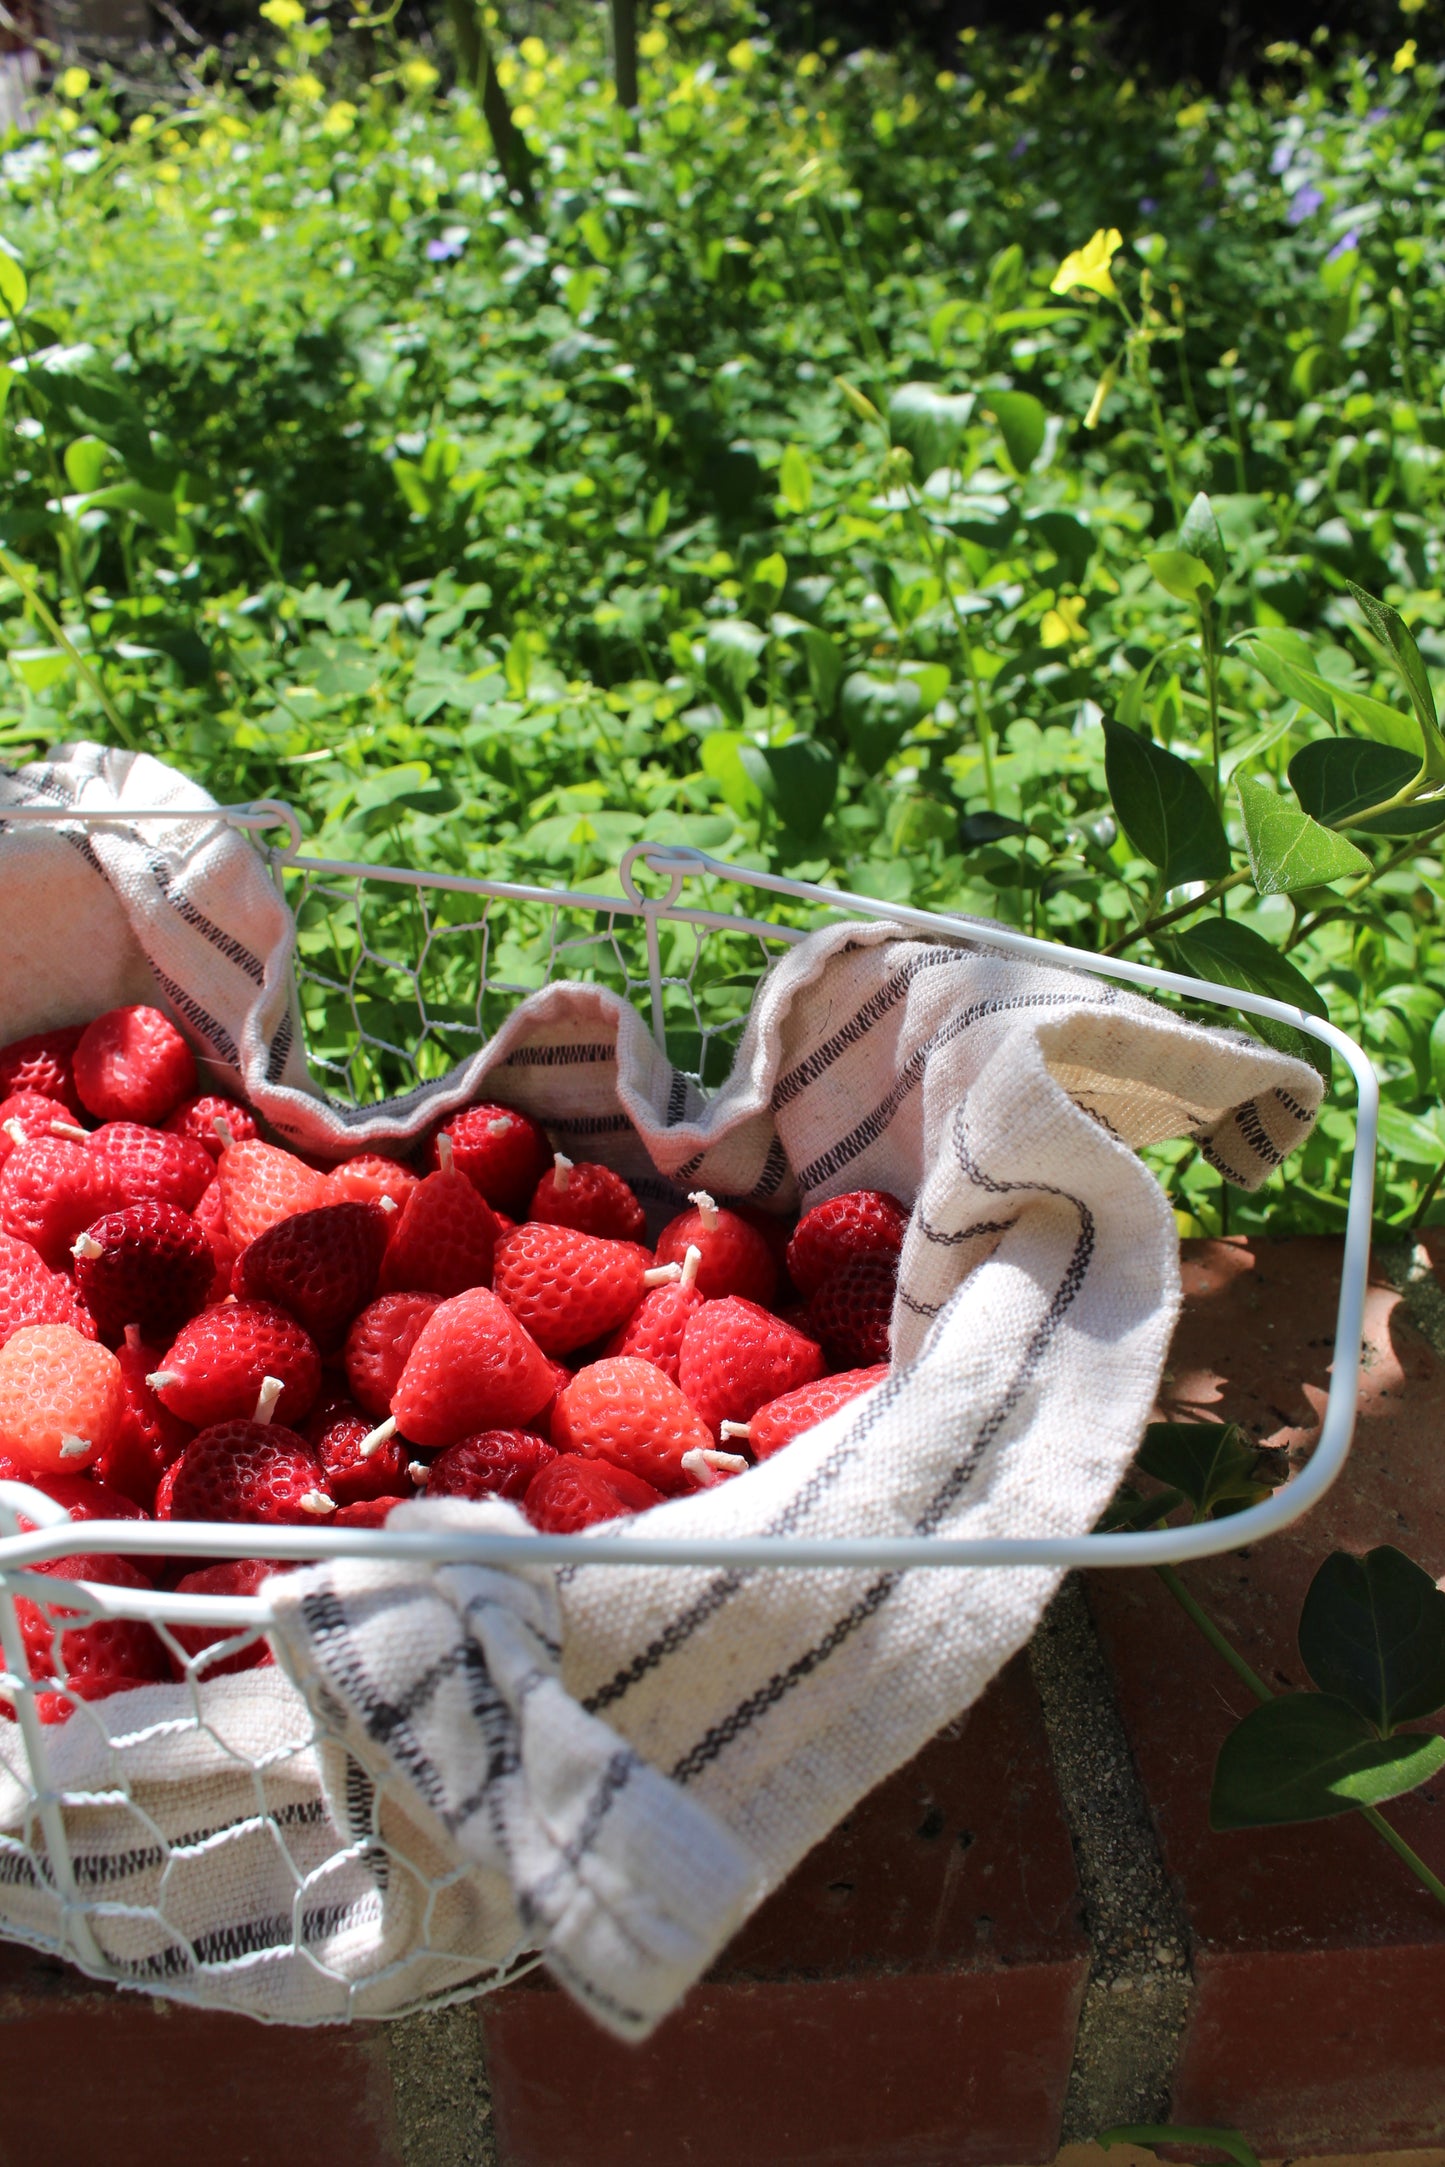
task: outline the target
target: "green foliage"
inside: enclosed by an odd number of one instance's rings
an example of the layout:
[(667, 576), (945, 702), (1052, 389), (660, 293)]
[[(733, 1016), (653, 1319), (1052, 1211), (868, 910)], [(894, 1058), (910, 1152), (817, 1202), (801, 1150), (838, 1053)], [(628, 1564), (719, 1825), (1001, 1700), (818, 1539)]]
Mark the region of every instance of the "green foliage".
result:
[[(629, 843), (665, 836), (765, 867), (1153, 960), (1331, 1017), (1364, 1039), (1385, 1084), (1382, 1214), (1403, 1225), (1436, 1194), (1445, 948), (1439, 929), (1445, 754), (1430, 679), (1445, 660), (1445, 318), (1434, 72), (1295, 54), (1221, 103), (1141, 90), (1100, 57), (1086, 16), (1026, 44), (970, 40), (943, 77), (902, 56), (790, 55), (686, 13), (655, 20), (642, 37), (639, 118), (618, 111), (593, 17), (562, 47), (499, 48), (499, 75), (533, 154), (534, 219), (500, 180), (479, 106), (375, 18), (365, 79), (297, 0), (270, 0), (256, 55), (231, 83), (207, 54), (175, 89), (64, 85), (30, 137), (0, 150), (0, 647), (0, 755), (16, 761), (81, 733), (157, 750), (228, 798), (287, 797), (324, 849), (608, 889)], [(1342, 1222), (1351, 1089), (1342, 1078), (1310, 1144), (1232, 1216), (1234, 1229), (1333, 1230)], [(1223, 1224), (1219, 1177), (1185, 1144), (1152, 1155), (1189, 1230)], [(1301, 1051), (1300, 1033), (1264, 1020), (1261, 1035)]]

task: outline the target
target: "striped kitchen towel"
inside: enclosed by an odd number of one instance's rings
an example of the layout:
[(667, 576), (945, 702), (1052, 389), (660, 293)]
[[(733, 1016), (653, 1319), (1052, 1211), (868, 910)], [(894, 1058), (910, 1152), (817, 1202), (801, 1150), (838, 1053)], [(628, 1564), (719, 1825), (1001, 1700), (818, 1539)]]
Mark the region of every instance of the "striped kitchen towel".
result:
[[(862, 1186), (894, 1190), (914, 1207), (901, 1261), (889, 1379), (747, 1474), (633, 1522), (641, 1536), (1065, 1536), (1087, 1531), (1115, 1491), (1151, 1409), (1179, 1300), (1178, 1244), (1169, 1203), (1137, 1154), (1147, 1144), (1185, 1135), (1229, 1178), (1253, 1187), (1307, 1134), (1322, 1090), (1316, 1071), (1234, 1031), (1204, 1029), (1092, 978), (1005, 957), (977, 932), (923, 940), (881, 923), (829, 926), (788, 951), (760, 985), (731, 1075), (711, 1099), (680, 1083), (633, 1008), (598, 986), (557, 984), (529, 997), (458, 1075), (355, 1115), (328, 1106), (306, 1079), (287, 979), (293, 930), (252, 849), (211, 818), (194, 787), (141, 759), (83, 748), (7, 788), (114, 810), (176, 792), (176, 826), (0, 839), (0, 899), (24, 911), (31, 964), (48, 970), (44, 864), (55, 861), (81, 945), (107, 960), (35, 986), (17, 976), (10, 1035), (126, 999), (158, 998), (286, 1137), (323, 1152), (396, 1141), (484, 1089), (653, 1187), (657, 1206), (693, 1185), (785, 1210)], [(466, 1956), (493, 1963), (530, 1938), (594, 2014), (624, 2036), (641, 2036), (705, 1966), (735, 1924), (863, 1795), (965, 1709), (1032, 1632), (1059, 1576), (1041, 1567), (940, 1572), (719, 1570), (589, 1564), (488, 1573), (461, 1563), (440, 1569), (338, 1562), (276, 1582), (279, 1650), (316, 1720), (316, 1782), (356, 1868), (355, 1799), (388, 1800), (371, 1903), (318, 1962), (298, 1928), (264, 1980), (253, 1948), (247, 1981), (194, 1967), (186, 1991), (234, 2007), (268, 1996), (293, 2020), (360, 2007), (377, 2014), (453, 1988)], [(239, 1905), (215, 1850), (216, 1924)], [(420, 1903), (420, 1855), (451, 1867)], [(438, 1508), (399, 1506), (399, 1528)], [(454, 1508), (458, 1530), (493, 1508)]]

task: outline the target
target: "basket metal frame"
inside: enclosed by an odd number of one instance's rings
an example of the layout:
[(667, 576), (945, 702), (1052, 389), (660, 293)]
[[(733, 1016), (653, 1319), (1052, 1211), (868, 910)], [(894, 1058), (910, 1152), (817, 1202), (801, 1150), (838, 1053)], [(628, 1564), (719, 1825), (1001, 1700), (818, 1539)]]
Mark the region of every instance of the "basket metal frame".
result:
[[(665, 1046), (660, 924), (673, 920), (789, 945), (806, 937), (803, 930), (686, 901), (687, 882), (704, 878), (937, 937), (966, 938), (1019, 958), (1286, 1024), (1330, 1048), (1355, 1077), (1358, 1105), (1330, 1380), (1318, 1441), (1306, 1466), (1266, 1500), (1222, 1521), (1142, 1532), (1030, 1538), (700, 1538), (652, 1540), (601, 1529), (585, 1536), (412, 1533), (384, 1530), (268, 1529), (267, 1553), (294, 1562), (348, 1557), (507, 1566), (524, 1558), (530, 1563), (790, 1570), (828, 1569), (923, 1570), (1044, 1565), (1058, 1569), (1176, 1564), (1237, 1549), (1283, 1530), (1315, 1505), (1340, 1473), (1354, 1434), (1369, 1257), (1379, 1094), (1375, 1073), (1364, 1050), (1337, 1026), (1281, 1001), (1115, 957), (1105, 957), (960, 915), (935, 913), (729, 864), (695, 848), (647, 841), (628, 849), (620, 863), (621, 896), (306, 856), (299, 819), (284, 802), (263, 800), (220, 808), (156, 807), (97, 813), (85, 809), (6, 807), (4, 823), (129, 828), (150, 820), (186, 825), (222, 820), (256, 839), (282, 828), (287, 840), (268, 852), (279, 887), (288, 874), (381, 883), (632, 917), (642, 922), (648, 963), (653, 1031)], [(265, 1597), (202, 1597), (126, 1590), (27, 1570), (74, 1549), (73, 1525), (60, 1507), (25, 1485), (0, 1481), (0, 1651), (13, 1680), (26, 1675), (14, 1597), (74, 1602), (89, 1615), (265, 1631), (273, 1616)], [(113, 1553), (241, 1559), (255, 1551), (255, 1529), (222, 1523), (87, 1522), (86, 1548)], [(43, 1734), (29, 1693), (16, 1692), (17, 1713), (36, 1776), (46, 1767)], [(65, 1855), (57, 1804), (41, 1807), (54, 1857)], [(666, 892), (649, 895), (637, 885), (639, 868), (666, 881)], [(21, 1511), (35, 1524), (33, 1532), (17, 1531)]]

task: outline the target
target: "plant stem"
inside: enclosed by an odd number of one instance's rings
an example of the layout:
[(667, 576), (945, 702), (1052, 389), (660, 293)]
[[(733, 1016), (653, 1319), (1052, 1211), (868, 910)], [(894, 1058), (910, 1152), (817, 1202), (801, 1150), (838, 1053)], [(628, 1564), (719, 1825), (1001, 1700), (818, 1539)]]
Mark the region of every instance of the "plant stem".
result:
[(98, 674), (73, 643), (63, 625), (51, 610), (24, 566), (0, 547), (0, 566), (22, 592), (28, 604), (58, 646), (68, 655), (78, 674), (89, 686), (122, 744), (131, 749), (138, 749), (133, 735), (115, 707)]
[(949, 602), (972, 695), (976, 730), (982, 761), (986, 801), (990, 810), (997, 811), (997, 795), (994, 768), (994, 730), (986, 692), (976, 665), (967, 626), (947, 564), (946, 557), (918, 498), (912, 482), (908, 481), (905, 485), (913, 521)]
[(1445, 1161), (1442, 1161), (1431, 1176), (1409, 1221), (1407, 1231), (1413, 1234), (1420, 1229), (1445, 1177)]
[(1147, 918), (1131, 931), (1104, 947), (1099, 953), (1106, 956), (1122, 954), (1126, 948), (1179, 920), (1194, 913), (1252, 877), (1248, 868), (1240, 868), (1211, 884), (1200, 895), (1157, 916)]
[[(1265, 1703), (1276, 1697), (1189, 1592), (1172, 1566), (1155, 1567), (1156, 1574), (1205, 1638), (1257, 1700)], [(1362, 1816), (1441, 1905), (1445, 1907), (1445, 1884), (1374, 1807), (1359, 1807)]]

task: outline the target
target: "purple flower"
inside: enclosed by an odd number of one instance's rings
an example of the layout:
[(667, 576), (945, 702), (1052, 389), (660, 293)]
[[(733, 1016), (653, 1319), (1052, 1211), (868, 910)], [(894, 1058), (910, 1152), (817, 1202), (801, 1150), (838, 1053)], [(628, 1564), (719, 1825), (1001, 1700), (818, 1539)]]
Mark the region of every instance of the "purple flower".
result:
[(1216, 169), (1211, 165), (1204, 169), (1201, 179), (1201, 186), (1211, 189), (1218, 186), (1218, 175)]
[(466, 245), (467, 235), (459, 229), (449, 228), (442, 236), (429, 240), (425, 247), (426, 259), (432, 262), (445, 262), (459, 257)]
[(1277, 177), (1283, 174), (1291, 162), (1292, 148), (1288, 141), (1282, 141), (1275, 146), (1270, 158), (1270, 172)]
[(1365, 117), (1367, 122), (1371, 124), (1378, 124), (1390, 118), (1390, 108), (1383, 106), (1376, 106), (1369, 109)]
[(1146, 195), (1139, 200), (1139, 210), (1142, 216), (1152, 216), (1158, 209), (1157, 199)]
[(1026, 155), (1032, 139), (1026, 132), (1020, 135), (1010, 149), (1009, 155), (1011, 159), (1017, 160)]
[(1321, 191), (1307, 183), (1297, 190), (1289, 204), (1286, 215), (1290, 226), (1297, 227), (1322, 207), (1326, 199)]
[(1325, 259), (1326, 263), (1333, 263), (1346, 254), (1358, 249), (1360, 238), (1359, 230), (1351, 226), (1328, 252)]

